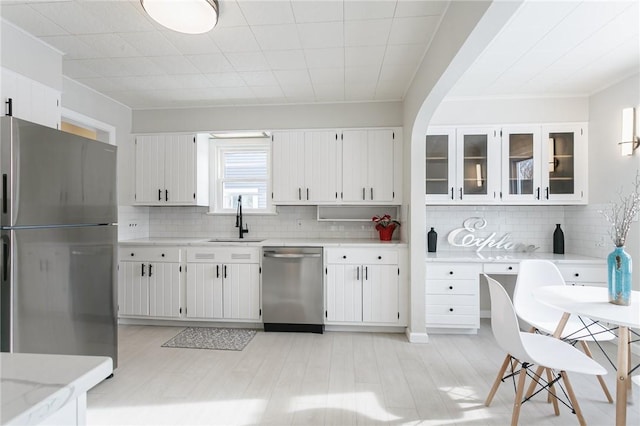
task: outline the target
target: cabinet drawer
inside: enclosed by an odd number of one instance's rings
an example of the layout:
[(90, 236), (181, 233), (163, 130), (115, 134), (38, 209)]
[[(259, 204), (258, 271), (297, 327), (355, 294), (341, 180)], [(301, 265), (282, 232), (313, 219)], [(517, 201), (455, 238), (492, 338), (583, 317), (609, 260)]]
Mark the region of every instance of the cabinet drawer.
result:
[(326, 262), (333, 264), (389, 264), (393, 265), (398, 264), (398, 250), (380, 249), (358, 249), (352, 248), (340, 249), (341, 248), (333, 249), (326, 249), (325, 254)]
[(448, 308), (467, 307), (472, 307), (477, 310), (479, 309), (479, 299), (477, 295), (440, 295), (426, 294), (426, 305), (433, 306), (437, 305), (440, 306), (444, 306)]
[(573, 265), (557, 265), (563, 277), (567, 283), (580, 283), (584, 282), (597, 283), (607, 283), (607, 269), (605, 265), (601, 266)]
[(445, 295), (454, 295), (459, 294), (474, 295), (478, 294), (479, 280), (427, 280), (426, 285), (426, 294)]
[(427, 263), (426, 268), (426, 275), (427, 279), (452, 279), (456, 280), (461, 279), (470, 279), (477, 280), (479, 275), (482, 271), (482, 264), (441, 264)]
[(426, 316), (426, 327), (445, 327), (449, 326), (460, 327), (466, 326), (472, 328), (479, 328), (479, 317), (474, 315), (465, 315), (449, 313), (444, 315), (428, 314)]
[(487, 263), (483, 265), (484, 273), (491, 274), (517, 274), (519, 271), (519, 262), (514, 262), (512, 263)]
[(474, 316), (479, 315), (479, 311), (478, 306), (464, 306), (442, 305), (426, 305), (426, 315), (443, 315), (452, 316), (459, 315)]
[(187, 262), (204, 263), (259, 263), (260, 249), (256, 247), (217, 247), (215, 248), (200, 247), (196, 248), (191, 248), (187, 249)]
[(124, 246), (119, 248), (119, 260), (124, 261), (138, 261), (169, 262), (180, 262), (182, 251), (180, 248), (172, 247), (138, 247)]

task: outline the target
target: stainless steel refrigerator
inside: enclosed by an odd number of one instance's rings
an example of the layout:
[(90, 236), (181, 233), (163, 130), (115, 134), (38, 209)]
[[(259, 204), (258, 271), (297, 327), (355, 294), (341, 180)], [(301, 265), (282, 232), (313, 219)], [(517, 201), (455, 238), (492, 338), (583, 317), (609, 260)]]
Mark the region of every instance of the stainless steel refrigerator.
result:
[(11, 117), (1, 117), (0, 122), (1, 227), (0, 349), (4, 352), (19, 352), (110, 356), (117, 365), (116, 271), (117, 241), (116, 147)]

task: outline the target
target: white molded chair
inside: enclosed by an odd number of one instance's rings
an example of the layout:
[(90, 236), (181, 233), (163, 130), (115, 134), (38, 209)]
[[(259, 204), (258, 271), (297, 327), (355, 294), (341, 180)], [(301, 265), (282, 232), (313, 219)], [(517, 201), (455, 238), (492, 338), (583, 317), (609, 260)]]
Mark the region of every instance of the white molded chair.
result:
[[(531, 332), (539, 332), (553, 335), (562, 316), (563, 312), (537, 301), (533, 295), (534, 290), (540, 287), (556, 285), (566, 285), (561, 273), (553, 262), (546, 260), (533, 259), (520, 261), (519, 271), (514, 292), (513, 303), (517, 316), (531, 326)], [(615, 338), (615, 334), (605, 327), (588, 319), (584, 319), (584, 323), (577, 317), (571, 316), (566, 324), (560, 337), (564, 340), (575, 341), (579, 342), (583, 350), (591, 358), (592, 354), (587, 341), (608, 341)], [(598, 376), (599, 382), (608, 401), (612, 403), (613, 399), (603, 378)], [(531, 387), (526, 395), (531, 394)]]
[[(569, 344), (553, 337), (544, 335), (520, 331), (517, 317), (510, 299), (502, 285), (485, 274), (489, 286), (491, 303), (491, 325), (494, 336), (498, 344), (507, 354), (484, 404), (489, 406), (502, 380), (506, 370), (511, 364), (511, 371), (508, 377), (519, 375), (512, 415), (512, 426), (517, 425), (521, 406), (527, 399), (523, 401), (523, 397), (526, 377), (530, 377), (550, 393), (554, 404), (555, 414), (559, 415), (557, 400), (558, 396), (555, 391), (555, 384), (564, 383), (570, 403), (581, 425), (586, 424), (568, 377), (567, 372), (595, 375), (603, 375), (607, 373), (604, 367)], [(547, 382), (538, 376), (534, 376), (529, 369), (533, 365), (538, 365), (546, 370)], [(520, 371), (514, 371), (518, 364), (520, 365)]]

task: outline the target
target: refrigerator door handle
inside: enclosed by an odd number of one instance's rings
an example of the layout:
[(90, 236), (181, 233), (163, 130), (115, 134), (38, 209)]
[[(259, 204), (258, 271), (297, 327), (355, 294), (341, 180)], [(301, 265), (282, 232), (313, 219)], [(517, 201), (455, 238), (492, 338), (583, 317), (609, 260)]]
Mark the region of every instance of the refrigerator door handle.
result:
[(7, 201), (8, 193), (8, 178), (7, 174), (3, 174), (2, 177), (2, 194), (3, 198), (2, 203), (2, 211), (5, 215), (6, 214), (8, 209), (8, 199)]
[(10, 249), (9, 251), (10, 244), (9, 237), (3, 234), (2, 239), (2, 260), (3, 276), (2, 278), (3, 282), (7, 282), (9, 277), (9, 271)]

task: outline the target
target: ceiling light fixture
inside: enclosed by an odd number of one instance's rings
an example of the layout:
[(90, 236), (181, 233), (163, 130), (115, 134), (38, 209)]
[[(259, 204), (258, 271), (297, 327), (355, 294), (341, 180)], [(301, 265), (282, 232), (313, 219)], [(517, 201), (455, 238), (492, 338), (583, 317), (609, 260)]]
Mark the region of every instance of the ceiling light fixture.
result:
[(201, 34), (210, 31), (217, 24), (219, 12), (218, 4), (218, 0), (140, 0), (141, 5), (148, 15), (157, 22), (165, 27), (178, 32), (189, 34)]
[(636, 119), (635, 108), (625, 108), (622, 112), (622, 130), (621, 137), (622, 141), (618, 143), (621, 149), (621, 155), (626, 156), (631, 156), (640, 144), (640, 139), (636, 134)]

